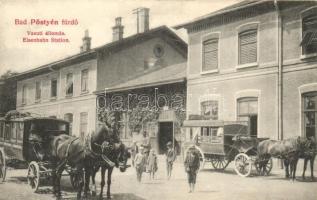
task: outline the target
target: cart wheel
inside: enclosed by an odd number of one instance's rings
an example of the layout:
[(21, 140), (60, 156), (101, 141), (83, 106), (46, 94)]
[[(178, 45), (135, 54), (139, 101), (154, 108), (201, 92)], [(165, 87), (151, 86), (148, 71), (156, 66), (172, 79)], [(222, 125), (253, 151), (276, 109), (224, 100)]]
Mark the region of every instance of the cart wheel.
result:
[(215, 157), (211, 159), (211, 163), (214, 168), (214, 169), (219, 170), (223, 170), (229, 165), (230, 161), (228, 159), (227, 160), (225, 156), (218, 156), (216, 157)]
[(5, 154), (3, 149), (0, 149), (0, 179), (3, 183), (5, 181), (6, 173), (6, 163)]
[[(205, 161), (205, 157), (203, 152), (199, 147), (195, 145), (195, 148), (199, 151), (200, 165), (200, 170), (204, 169)], [(188, 147), (185, 152), (185, 158), (186, 156), (188, 151), (190, 147)]]
[(243, 177), (246, 177), (250, 175), (252, 167), (252, 163), (251, 159), (247, 154), (243, 153), (238, 153), (240, 154), (236, 155), (234, 160), (235, 168), (234, 168), (237, 174)]
[[(269, 175), (272, 169), (273, 165), (273, 163), (272, 158), (270, 158), (267, 163), (264, 167), (264, 169), (266, 173), (265, 175)], [(259, 176), (260, 174), (261, 176), (261, 172), (260, 168), (259, 163), (257, 160), (255, 163), (256, 170)]]
[(33, 192), (37, 192), (38, 189), (40, 184), (40, 172), (38, 163), (34, 161), (33, 161), (29, 164), (27, 178), (28, 183), (30, 186)]
[(83, 180), (83, 174), (78, 172), (71, 172), (70, 175), (70, 179), (72, 187), (76, 190), (79, 188), (79, 184), (80, 180)]

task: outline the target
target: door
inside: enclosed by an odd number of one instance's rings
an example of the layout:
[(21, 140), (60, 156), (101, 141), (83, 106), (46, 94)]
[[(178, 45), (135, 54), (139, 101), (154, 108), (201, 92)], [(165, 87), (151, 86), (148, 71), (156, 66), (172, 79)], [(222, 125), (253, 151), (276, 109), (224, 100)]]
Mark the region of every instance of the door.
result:
[(166, 151), (167, 150), (166, 145), (169, 141), (173, 142), (173, 122), (160, 122), (159, 125), (158, 143), (159, 147), (159, 154), (164, 154)]

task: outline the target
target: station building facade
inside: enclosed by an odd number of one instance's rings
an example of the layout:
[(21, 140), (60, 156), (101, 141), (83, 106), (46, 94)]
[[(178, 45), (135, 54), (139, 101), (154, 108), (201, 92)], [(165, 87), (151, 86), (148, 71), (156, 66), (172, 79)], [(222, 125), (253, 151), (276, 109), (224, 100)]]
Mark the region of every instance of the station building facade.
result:
[(211, 119), (230, 121), (247, 121), (249, 125), (249, 133), (254, 136), (261, 137), (268, 137), (272, 139), (283, 139), (296, 136), (313, 136), (317, 138), (316, 120), (317, 114), (317, 9), (316, 2), (310, 1), (299, 2), (283, 1), (242, 1), (242, 2), (193, 20), (175, 27), (176, 29), (183, 28), (187, 29), (189, 39), (188, 44), (187, 95), (187, 117), (193, 114), (205, 115)]

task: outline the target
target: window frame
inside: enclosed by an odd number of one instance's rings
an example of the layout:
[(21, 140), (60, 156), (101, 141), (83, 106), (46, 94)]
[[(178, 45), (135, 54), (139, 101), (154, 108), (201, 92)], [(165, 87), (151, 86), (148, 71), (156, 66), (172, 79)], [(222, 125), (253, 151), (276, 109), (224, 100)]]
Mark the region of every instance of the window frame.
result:
[[(88, 121), (89, 121), (88, 117), (88, 115), (89, 117), (88, 112), (80, 112), (79, 126), (80, 138), (84, 139), (84, 138), (88, 132)], [(82, 134), (82, 129), (85, 124), (86, 128), (86, 133), (84, 134)], [(86, 115), (86, 121), (84, 124), (82, 120), (84, 115)]]
[[(67, 73), (66, 76), (65, 92), (66, 97), (70, 97), (73, 96), (74, 92), (74, 80), (73, 73), (69, 72), (71, 73)], [(71, 92), (68, 92), (69, 88), (68, 87), (69, 80), (71, 80)], [(68, 77), (71, 76), (71, 78)]]
[(41, 93), (42, 87), (41, 81), (36, 81), (35, 84), (35, 102), (39, 102), (41, 99), (41, 97), (42, 93), (41, 95), (42, 91)]
[[(64, 120), (69, 122), (69, 134), (72, 135), (73, 125), (74, 118), (74, 114), (72, 113), (65, 113), (64, 116)], [(70, 116), (72, 117), (69, 117)], [(72, 120), (69, 120), (70, 119)]]
[[(205, 100), (200, 102), (200, 112), (202, 116), (209, 118), (213, 120), (218, 120), (219, 118), (219, 100), (211, 99), (207, 100)], [(216, 118), (213, 117), (212, 112), (211, 110), (211, 115), (207, 115), (203, 114), (203, 104), (210, 103), (211, 105), (216, 102), (217, 104), (217, 113)], [(204, 106), (206, 106), (205, 104)]]
[[(251, 136), (259, 136), (259, 102), (259, 97), (253, 96), (246, 96), (244, 97), (240, 97), (236, 99), (236, 115), (237, 121), (246, 121), (244, 120), (240, 120), (240, 118), (244, 118), (247, 117), (248, 119), (248, 134)], [(250, 113), (249, 110), (249, 104), (248, 107), (248, 114), (242, 113), (244, 114), (240, 114), (240, 103), (245, 102), (255, 102), (255, 101), (257, 102), (257, 106), (256, 113)], [(257, 118), (256, 131), (256, 135), (252, 134), (251, 133), (251, 117), (253, 117), (256, 116)]]
[[(52, 99), (56, 99), (58, 95), (58, 83), (57, 78), (53, 78), (52, 80), (51, 78), (50, 84), (51, 82), (50, 93), (50, 98)], [(55, 93), (55, 96), (53, 96), (53, 82), (56, 82), (56, 86), (55, 91), (56, 89)]]
[(301, 44), (300, 42), (301, 50), (301, 54), (300, 58), (303, 59), (314, 57), (317, 57), (317, 52), (313, 53), (304, 53), (303, 46), (302, 47), (302, 42), (304, 38), (302, 37), (306, 36), (304, 34), (304, 19), (313, 15), (316, 15), (317, 18), (317, 6), (315, 6), (310, 8), (309, 8), (301, 12), (301, 20), (300, 18), (301, 26), (301, 33), (300, 31), (301, 37)]
[(21, 104), (23, 105), (27, 105), (27, 92), (28, 94), (27, 90), (28, 90), (27, 84), (23, 84), (22, 87), (22, 100)]
[[(89, 85), (89, 80), (88, 82), (89, 76), (89, 72), (88, 68), (86, 69), (81, 70), (81, 93), (85, 93), (89, 92), (89, 87), (88, 89)], [(86, 80), (85, 78), (86, 82), (86, 86), (87, 87), (83, 88), (84, 77), (84, 74), (86, 74)]]
[[(220, 64), (220, 32), (211, 32), (213, 33), (209, 33), (201, 37), (201, 59), (200, 74), (202, 75), (206, 74), (210, 74), (219, 72)], [(206, 46), (203, 44), (209, 41), (213, 41), (217, 40), (217, 67), (214, 69), (207, 70), (203, 70), (203, 69), (205, 65), (205, 54), (204, 47)]]
[(311, 127), (314, 127), (315, 130), (314, 133), (315, 140), (317, 137), (317, 106), (317, 102), (316, 100), (315, 108), (310, 109), (306, 109), (305, 106), (305, 98), (309, 97), (307, 96), (312, 96), (316, 98), (317, 100), (317, 91), (311, 91), (307, 92), (301, 93), (301, 102), (302, 100), (301, 112), (302, 120), (303, 136), (307, 137), (307, 133), (306, 128), (307, 128), (306, 123), (306, 113), (311, 112), (309, 113), (314, 113), (315, 123), (316, 124), (312, 124)]

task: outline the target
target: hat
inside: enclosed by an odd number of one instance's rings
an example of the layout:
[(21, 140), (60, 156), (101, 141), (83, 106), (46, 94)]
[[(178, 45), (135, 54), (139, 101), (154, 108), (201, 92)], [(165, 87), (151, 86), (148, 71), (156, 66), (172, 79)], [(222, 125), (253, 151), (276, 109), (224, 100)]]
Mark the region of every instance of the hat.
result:
[(170, 146), (172, 146), (172, 142), (170, 141), (165, 145)]

